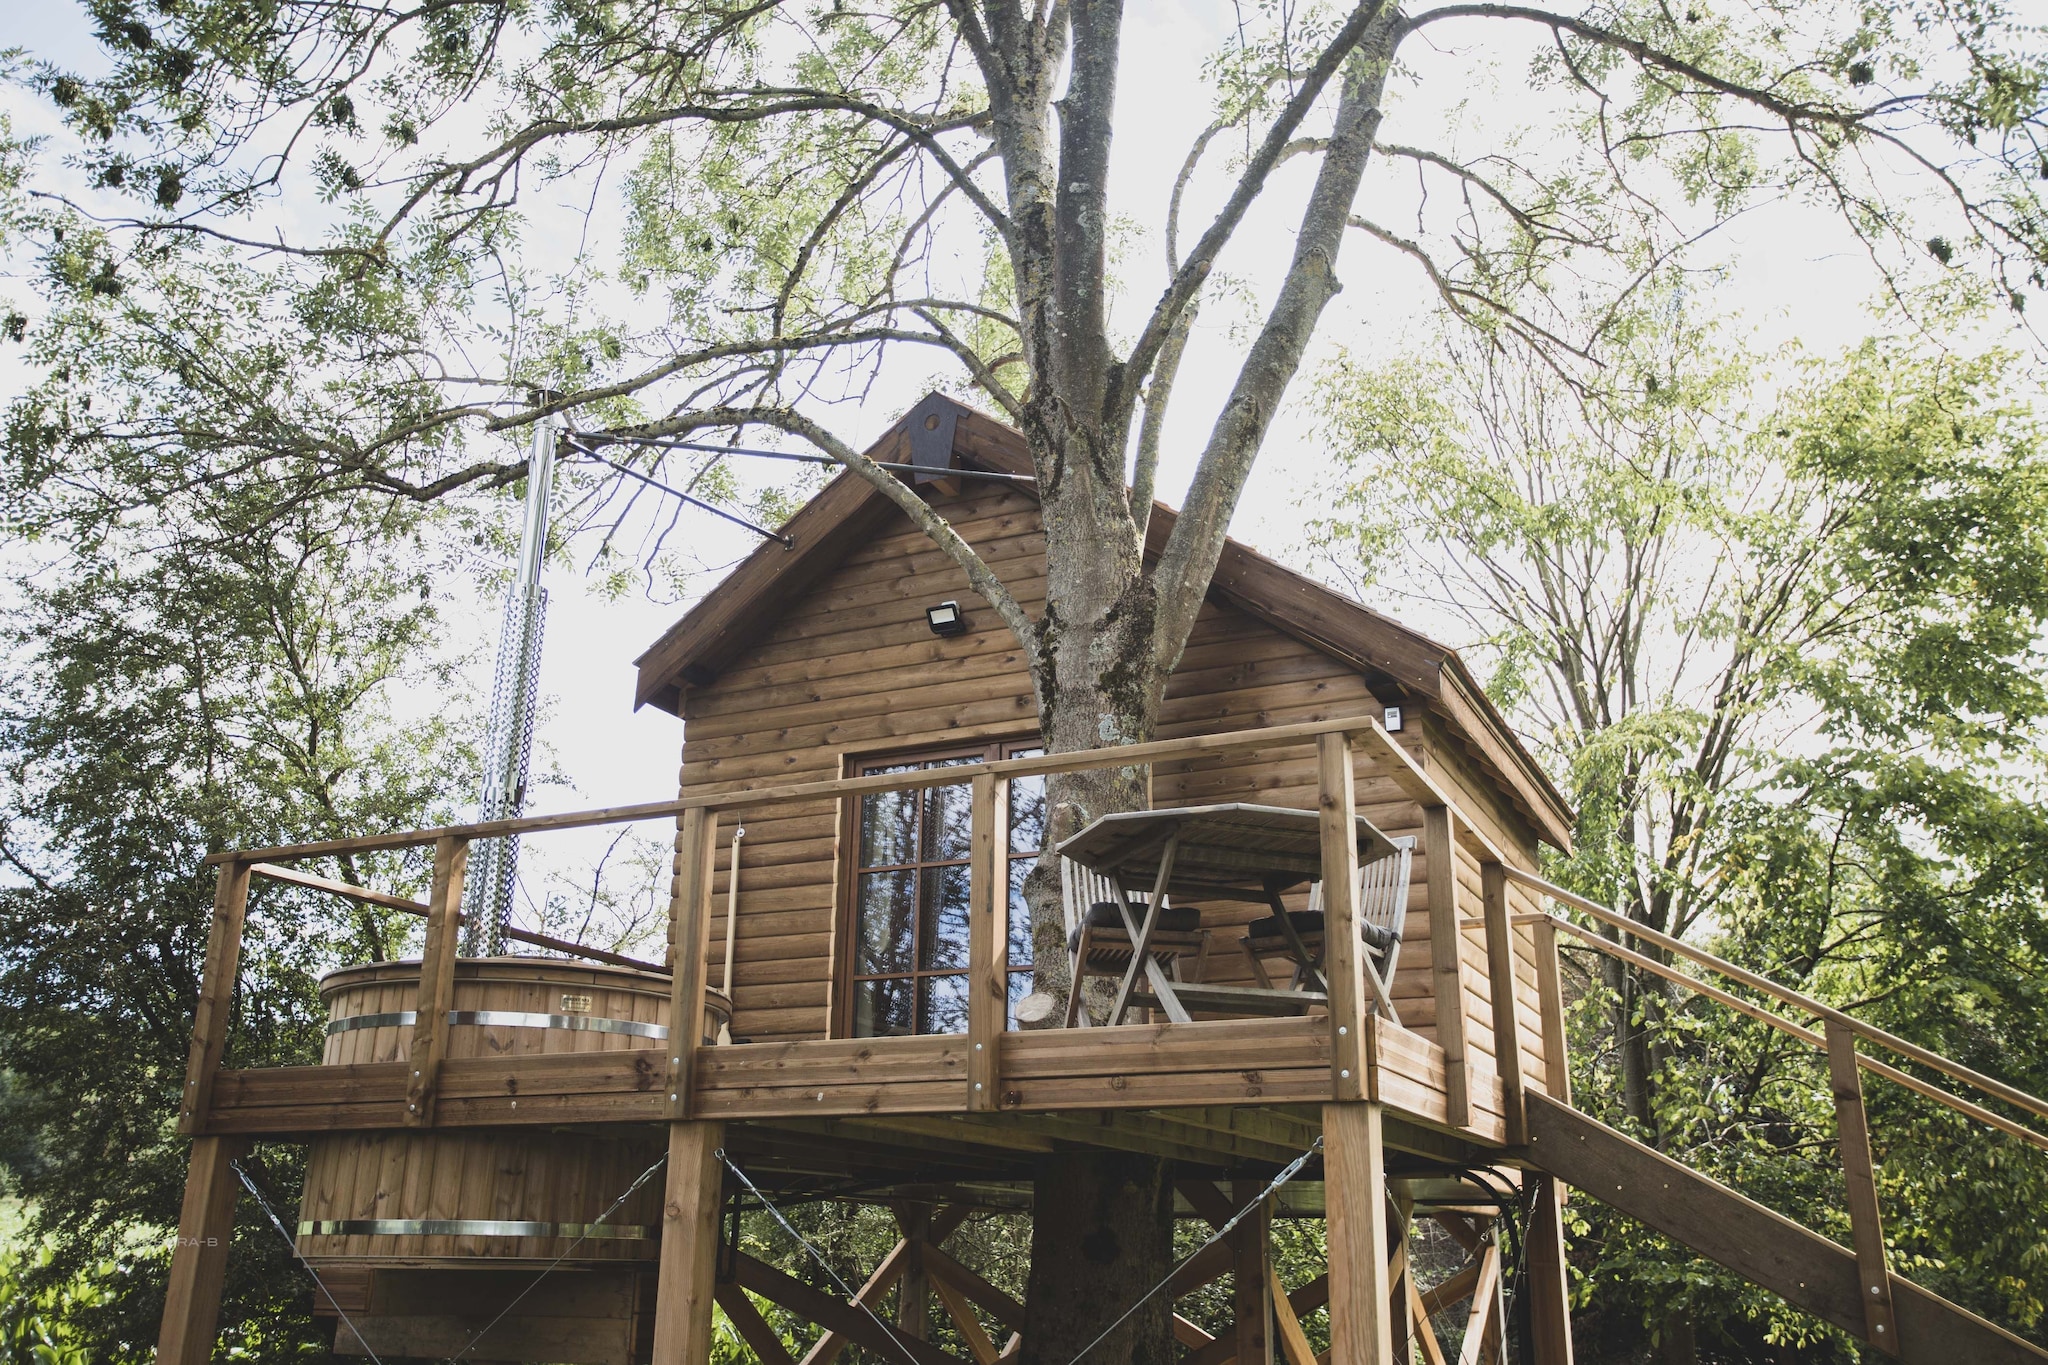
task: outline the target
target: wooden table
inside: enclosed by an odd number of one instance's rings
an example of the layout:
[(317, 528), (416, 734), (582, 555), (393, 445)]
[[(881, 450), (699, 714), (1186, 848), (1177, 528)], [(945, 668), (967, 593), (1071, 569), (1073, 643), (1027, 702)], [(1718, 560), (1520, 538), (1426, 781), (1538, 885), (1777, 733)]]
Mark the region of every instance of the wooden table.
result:
[[(1108, 877), (1119, 891), (1120, 909), (1135, 949), (1107, 1020), (1116, 1025), (1131, 1004), (1141, 970), (1159, 1007), (1175, 1022), (1191, 1022), (1186, 1004), (1217, 1011), (1261, 1014), (1300, 1013), (1326, 997), (1322, 991), (1285, 991), (1248, 987), (1205, 986), (1173, 982), (1148, 951), (1165, 897), (1253, 900), (1272, 906), (1289, 947), (1317, 987), (1322, 981), (1280, 898), (1287, 891), (1322, 876), (1320, 815), (1316, 811), (1236, 803), (1115, 814), (1101, 817), (1057, 847), (1057, 853)], [(1396, 853), (1389, 838), (1362, 817), (1356, 820), (1359, 866)], [(1152, 894), (1139, 921), (1130, 888), (1148, 884)]]

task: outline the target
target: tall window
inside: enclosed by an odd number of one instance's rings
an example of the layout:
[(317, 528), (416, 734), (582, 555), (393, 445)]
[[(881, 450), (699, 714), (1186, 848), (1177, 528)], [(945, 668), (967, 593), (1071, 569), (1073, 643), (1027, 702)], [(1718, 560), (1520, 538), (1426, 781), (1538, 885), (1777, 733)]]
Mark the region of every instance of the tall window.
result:
[[(915, 791), (879, 793), (861, 798), (857, 809), (851, 892), (850, 1031), (853, 1036), (964, 1033), (968, 1026), (970, 787), (963, 772), (961, 782)], [(1010, 1006), (1029, 990), (1033, 945), (1021, 887), (1039, 852), (1045, 818), (1043, 778), (1027, 778), (1010, 782), (1009, 933)], [(1017, 741), (862, 761), (853, 766), (856, 776), (971, 765), (1001, 757), (1023, 757), (1041, 752), (1036, 742)]]

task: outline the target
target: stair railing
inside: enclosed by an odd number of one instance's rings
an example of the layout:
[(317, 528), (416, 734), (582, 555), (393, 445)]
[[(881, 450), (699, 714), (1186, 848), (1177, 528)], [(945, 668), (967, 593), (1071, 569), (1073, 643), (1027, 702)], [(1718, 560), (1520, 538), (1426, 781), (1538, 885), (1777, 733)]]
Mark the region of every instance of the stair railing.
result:
[(2048, 1102), (1879, 1028), (1820, 1001), (1641, 924), (1609, 908), (1508, 864), (1500, 865), (1505, 877), (1645, 944), (1686, 960), (1820, 1020), (1818, 1031), (1616, 941), (1568, 917), (1547, 912), (1514, 916), (1515, 924), (1542, 924), (1570, 934), (1598, 951), (1680, 985), (1802, 1041), (1826, 1055), (1837, 1120), (1838, 1148), (1843, 1168), (1868, 1339), (1891, 1355), (1899, 1354), (1880, 1210), (1874, 1182), (1860, 1072), (1865, 1070), (2048, 1152), (2048, 1134), (1999, 1114), (1875, 1058), (1857, 1047), (1861, 1040), (1938, 1071), (1987, 1095), (2047, 1119)]

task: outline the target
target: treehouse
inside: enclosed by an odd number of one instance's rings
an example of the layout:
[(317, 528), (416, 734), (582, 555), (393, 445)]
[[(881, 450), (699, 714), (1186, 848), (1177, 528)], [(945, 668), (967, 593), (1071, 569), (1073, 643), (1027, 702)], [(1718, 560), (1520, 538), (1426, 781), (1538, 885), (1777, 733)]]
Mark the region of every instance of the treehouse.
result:
[[(1372, 1365), (1446, 1358), (1440, 1335), (1460, 1323), (1460, 1362), (1572, 1359), (1561, 1211), (1569, 1187), (1651, 1225), (1885, 1352), (1908, 1360), (2043, 1361), (2047, 1354), (1917, 1287), (1887, 1266), (1861, 1096), (1865, 1072), (1915, 1089), (2018, 1141), (2048, 1142), (2007, 1110), (2048, 1118), (2048, 1104), (1613, 914), (1542, 879), (1542, 850), (1569, 848), (1571, 812), (1452, 651), (1233, 542), (1226, 548), (1148, 744), (1047, 755), (1020, 647), (951, 561), (870, 484), (843, 473), (638, 659), (638, 701), (682, 718), (680, 795), (643, 805), (224, 853), (180, 1126), (194, 1145), (158, 1360), (200, 1363), (212, 1348), (243, 1152), (254, 1137), (309, 1144), (296, 1237), (342, 1356), (704, 1365), (716, 1302), (762, 1362), (795, 1365), (757, 1297), (812, 1325), (803, 1365), (827, 1365), (850, 1345), (910, 1365), (994, 1365), (1024, 1350), (1024, 1306), (943, 1249), (967, 1217), (1029, 1207), (1035, 1163), (1062, 1150), (1125, 1150), (1171, 1161), (1179, 1216), (1221, 1231), (1162, 1286), (1173, 1298), (1229, 1276), (1235, 1321), (1218, 1335), (1176, 1316), (1185, 1365)], [(1829, 1059), (1854, 1245), (1840, 1246), (1590, 1119), (1571, 1103), (1559, 935), (1782, 1029)], [(674, 821), (677, 836), (668, 950), (658, 963), (513, 933), (548, 955), (457, 959), (457, 906), (472, 841), (634, 821)], [(344, 968), (324, 981), (328, 1045), (319, 1065), (237, 1070), (222, 1052), (251, 877), (283, 880), (425, 916), (424, 959)], [(1022, 437), (985, 416), (933, 395), (873, 448), (1035, 610), (1043, 603), (1045, 541)], [(820, 1196), (889, 1206), (903, 1237), (851, 1297), (822, 1291), (736, 1245), (729, 1212)], [(433, 846), (433, 890), (425, 903), (320, 876), (318, 861), (341, 851)], [(1150, 810), (1048, 813), (1050, 774), (1142, 764)], [(1267, 1250), (1274, 1217), (1323, 1220), (1329, 1266), (1306, 1285), (1281, 1283)], [(1467, 1265), (1427, 1285), (1409, 1250), (1423, 1219), (1466, 1251)], [(1025, 878), (1043, 863), (1039, 894), (1061, 898), (1063, 933), (1032, 935)], [(1081, 981), (1060, 1018), (1046, 984)], [(1148, 527), (1155, 549), (1174, 523), (1161, 506)]]

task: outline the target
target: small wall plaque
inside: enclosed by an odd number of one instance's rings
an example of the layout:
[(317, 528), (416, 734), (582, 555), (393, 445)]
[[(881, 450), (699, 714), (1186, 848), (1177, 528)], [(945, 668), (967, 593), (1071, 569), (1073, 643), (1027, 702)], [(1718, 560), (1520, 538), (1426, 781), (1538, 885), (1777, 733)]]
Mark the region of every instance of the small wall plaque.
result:
[(592, 1010), (593, 1004), (592, 996), (585, 994), (565, 994), (561, 995), (560, 1012), (564, 1014), (588, 1014)]

